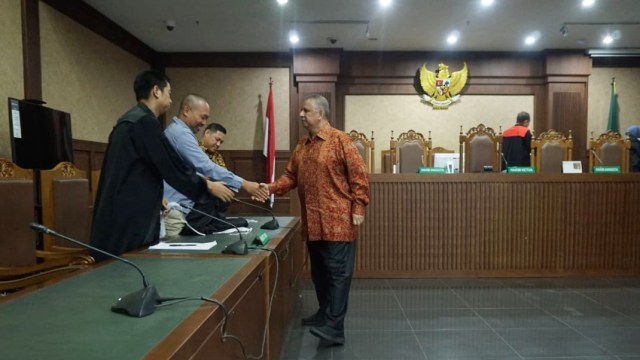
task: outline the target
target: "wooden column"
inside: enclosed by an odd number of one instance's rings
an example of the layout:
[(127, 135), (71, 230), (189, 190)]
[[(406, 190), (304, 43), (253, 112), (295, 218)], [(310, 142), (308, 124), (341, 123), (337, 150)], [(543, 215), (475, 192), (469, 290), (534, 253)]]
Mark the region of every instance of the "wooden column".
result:
[(23, 61), (24, 91), (24, 99), (42, 100), (42, 87), (41, 64), (39, 14), (39, 0), (22, 0), (21, 4), (22, 22)]

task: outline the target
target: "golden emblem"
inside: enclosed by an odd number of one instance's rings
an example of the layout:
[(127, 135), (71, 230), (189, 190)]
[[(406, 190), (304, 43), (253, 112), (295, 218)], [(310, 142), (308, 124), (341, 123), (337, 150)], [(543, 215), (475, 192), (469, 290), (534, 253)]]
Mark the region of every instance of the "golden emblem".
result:
[(419, 78), (421, 87), (425, 94), (422, 95), (423, 101), (431, 104), (434, 109), (447, 109), (450, 104), (460, 99), (460, 92), (466, 84), (468, 72), (466, 62), (460, 71), (455, 72), (450, 75), (448, 66), (442, 63), (439, 64), (437, 72), (432, 72), (428, 70), (425, 62), (420, 69)]

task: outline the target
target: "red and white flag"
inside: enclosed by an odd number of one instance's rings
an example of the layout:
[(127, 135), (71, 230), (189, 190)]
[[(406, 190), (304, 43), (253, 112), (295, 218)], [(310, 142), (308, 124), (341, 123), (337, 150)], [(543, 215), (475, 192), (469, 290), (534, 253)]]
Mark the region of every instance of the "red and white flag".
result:
[[(274, 109), (272, 89), (272, 84), (270, 81), (269, 86), (269, 92), (264, 123), (264, 142), (263, 155), (267, 158), (266, 171), (266, 183), (272, 183), (275, 179), (275, 124)], [(274, 197), (272, 194), (270, 197), (270, 206), (273, 207)]]

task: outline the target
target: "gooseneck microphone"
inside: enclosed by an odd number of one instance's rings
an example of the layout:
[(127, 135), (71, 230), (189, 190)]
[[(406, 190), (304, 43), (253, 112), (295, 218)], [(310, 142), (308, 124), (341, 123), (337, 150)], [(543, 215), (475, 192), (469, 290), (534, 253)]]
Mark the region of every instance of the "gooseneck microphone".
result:
[(503, 170), (507, 170), (509, 166), (507, 161), (502, 151), (500, 151), (500, 154), (505, 164), (505, 169)]
[(591, 152), (598, 161), (599, 164), (602, 164), (602, 161), (597, 154), (593, 149), (590, 149)]
[(114, 312), (125, 314), (134, 317), (143, 317), (152, 314), (155, 310), (155, 306), (162, 302), (155, 287), (149, 284), (146, 277), (141, 269), (133, 262), (90, 245), (58, 233), (39, 223), (31, 223), (30, 227), (39, 232), (57, 237), (107, 256), (129, 265), (136, 269), (142, 277), (143, 284), (143, 288), (118, 299), (115, 305), (110, 308)]
[(248, 247), (244, 240), (241, 232), (236, 225), (232, 224), (232, 223), (216, 217), (204, 212), (194, 208), (181, 204), (174, 203), (170, 203), (170, 207), (176, 208), (180, 211), (180, 208), (185, 208), (215, 220), (231, 226), (236, 230), (239, 236), (239, 240), (227, 246), (221, 253), (229, 254), (242, 255), (248, 254)]
[(270, 230), (274, 230), (279, 229), (279, 224), (275, 216), (271, 210), (265, 207), (263, 207), (240, 200), (236, 198), (233, 198), (233, 201), (235, 201), (267, 212), (272, 216), (272, 219), (261, 226), (261, 229)]

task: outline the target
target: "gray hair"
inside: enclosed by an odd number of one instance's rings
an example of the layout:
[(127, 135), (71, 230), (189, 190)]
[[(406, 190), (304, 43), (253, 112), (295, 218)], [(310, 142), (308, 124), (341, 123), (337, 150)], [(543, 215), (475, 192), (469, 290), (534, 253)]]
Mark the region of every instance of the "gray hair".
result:
[(324, 96), (316, 94), (306, 97), (305, 100), (312, 100), (314, 103), (315, 110), (320, 111), (322, 111), (323, 114), (325, 119), (330, 120), (330, 108), (329, 104), (327, 100)]

